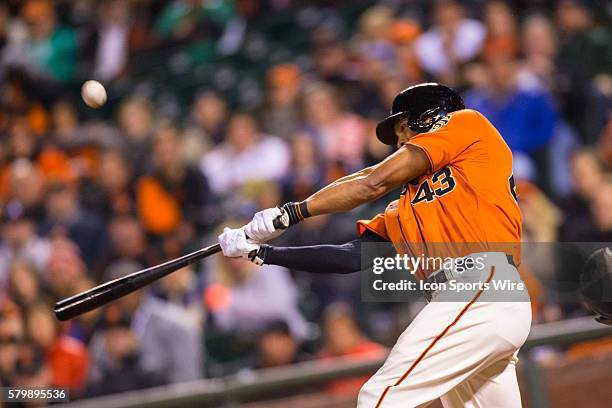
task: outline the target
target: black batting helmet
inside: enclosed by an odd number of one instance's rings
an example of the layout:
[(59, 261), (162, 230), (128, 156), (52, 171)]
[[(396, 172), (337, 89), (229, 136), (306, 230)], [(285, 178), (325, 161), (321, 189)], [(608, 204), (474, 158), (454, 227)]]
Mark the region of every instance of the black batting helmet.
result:
[(435, 122), (450, 112), (460, 110), (465, 108), (463, 100), (457, 92), (446, 86), (436, 83), (424, 83), (412, 86), (402, 91), (395, 97), (392, 105), (391, 114), (377, 125), (376, 134), (379, 140), (388, 145), (397, 145), (397, 137), (394, 129), (397, 122), (402, 119), (408, 117), (408, 127), (414, 132), (421, 133), (429, 131)]
[(580, 290), (583, 298), (591, 310), (599, 315), (596, 320), (605, 324), (612, 325), (612, 248), (601, 248), (594, 252), (587, 260), (583, 268), (580, 278)]

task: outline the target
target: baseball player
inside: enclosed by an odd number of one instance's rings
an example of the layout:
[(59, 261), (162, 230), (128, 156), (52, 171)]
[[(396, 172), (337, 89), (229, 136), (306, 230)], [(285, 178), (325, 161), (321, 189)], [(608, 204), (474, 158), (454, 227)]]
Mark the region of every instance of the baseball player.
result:
[[(390, 116), (378, 124), (375, 134), (382, 143), (397, 146), (397, 150), (380, 163), (335, 181), (303, 201), (261, 211), (244, 228), (226, 229), (219, 239), (224, 256), (242, 257), (258, 264), (274, 264), (305, 271), (347, 273), (365, 270), (360, 251), (369, 243), (391, 242), (398, 253), (414, 253), (415, 248), (432, 243), (476, 243), (477, 250), (462, 256), (485, 259), (484, 268), (464, 272), (473, 282), (490, 283), (503, 276), (521, 282), (515, 264), (520, 258), (516, 252), (489, 249), (487, 243), (518, 243), (521, 239), (521, 214), (517, 204), (512, 171), (512, 155), (500, 134), (484, 116), (473, 110), (465, 109), (462, 99), (454, 90), (436, 83), (425, 83), (405, 89), (394, 98)], [(500, 302), (483, 288), (476, 288), (460, 300), (445, 301), (437, 291), (428, 294), (429, 301), (398, 339), (384, 364), (361, 388), (358, 399), (358, 408), (418, 407), (440, 398), (445, 407), (519, 407), (521, 403), (515, 368), (518, 351), (526, 339), (531, 326), (531, 311), (528, 296)], [(282, 215), (290, 227), (308, 217), (350, 210), (377, 199), (403, 185), (399, 199), (390, 203), (385, 212), (368, 221), (358, 221), (358, 238), (342, 245), (321, 245), (287, 248), (263, 244), (283, 232), (274, 227), (275, 219)], [(448, 282), (462, 278), (451, 269), (418, 272), (416, 277), (425, 282)]]

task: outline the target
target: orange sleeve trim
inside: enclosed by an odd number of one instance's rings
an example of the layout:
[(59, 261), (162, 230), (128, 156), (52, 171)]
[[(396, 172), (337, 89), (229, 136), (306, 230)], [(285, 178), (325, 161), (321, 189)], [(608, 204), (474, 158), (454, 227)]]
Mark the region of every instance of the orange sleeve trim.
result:
[(378, 236), (386, 240), (389, 240), (388, 236), (383, 232), (378, 230), (370, 225), (369, 224), (370, 220), (359, 220), (358, 222), (357, 220), (357, 225), (358, 235), (361, 236), (367, 231), (373, 232), (374, 233)]
[[(434, 339), (429, 345), (418, 357), (411, 365), (405, 373), (392, 385), (387, 386), (380, 397), (375, 407), (376, 408), (380, 408), (381, 404), (391, 388), (400, 385), (426, 355), (434, 346), (452, 327), (458, 323), (461, 318), (478, 299), (484, 290), (482, 288), (467, 305), (465, 305), (452, 322), (437, 336)], [(490, 282), (494, 274), (495, 266), (492, 266), (488, 277), (486, 281), (488, 283)]]

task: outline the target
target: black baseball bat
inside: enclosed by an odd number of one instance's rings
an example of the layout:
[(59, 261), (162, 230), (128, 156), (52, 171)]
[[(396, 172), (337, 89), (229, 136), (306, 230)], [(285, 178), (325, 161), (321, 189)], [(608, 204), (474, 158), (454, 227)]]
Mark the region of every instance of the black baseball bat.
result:
[[(206, 247), (172, 260), (132, 273), (128, 275), (102, 284), (93, 288), (59, 301), (55, 304), (54, 312), (58, 320), (65, 321), (90, 311), (135, 291), (175, 271), (221, 251), (221, 246), (217, 243)], [(278, 229), (286, 229), (289, 223), (287, 217), (285, 213), (274, 220), (274, 226)]]
[(128, 275), (102, 284), (93, 288), (59, 301), (55, 304), (54, 312), (58, 320), (65, 321), (90, 311), (135, 291), (175, 271), (221, 251), (220, 244), (214, 244), (172, 260), (132, 273)]

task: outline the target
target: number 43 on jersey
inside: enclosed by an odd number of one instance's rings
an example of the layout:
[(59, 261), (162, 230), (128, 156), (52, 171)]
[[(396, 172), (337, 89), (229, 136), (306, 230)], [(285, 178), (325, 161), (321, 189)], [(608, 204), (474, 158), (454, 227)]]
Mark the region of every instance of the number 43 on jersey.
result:
[(450, 167), (445, 167), (434, 174), (431, 178), (431, 183), (429, 179), (425, 179), (419, 186), (415, 195), (411, 202), (413, 205), (423, 201), (432, 202), (436, 197), (440, 197), (450, 192), (455, 188), (456, 184), (455, 180), (452, 175), (452, 171)]
[[(419, 186), (415, 195), (411, 202), (414, 205), (423, 201), (432, 202), (436, 197), (440, 197), (451, 192), (456, 187), (456, 182), (452, 175), (452, 171), (450, 167), (446, 167), (436, 172), (431, 178), (431, 182), (429, 179), (425, 179)], [(515, 201), (518, 201), (515, 180), (512, 174), (508, 180), (510, 192)]]

